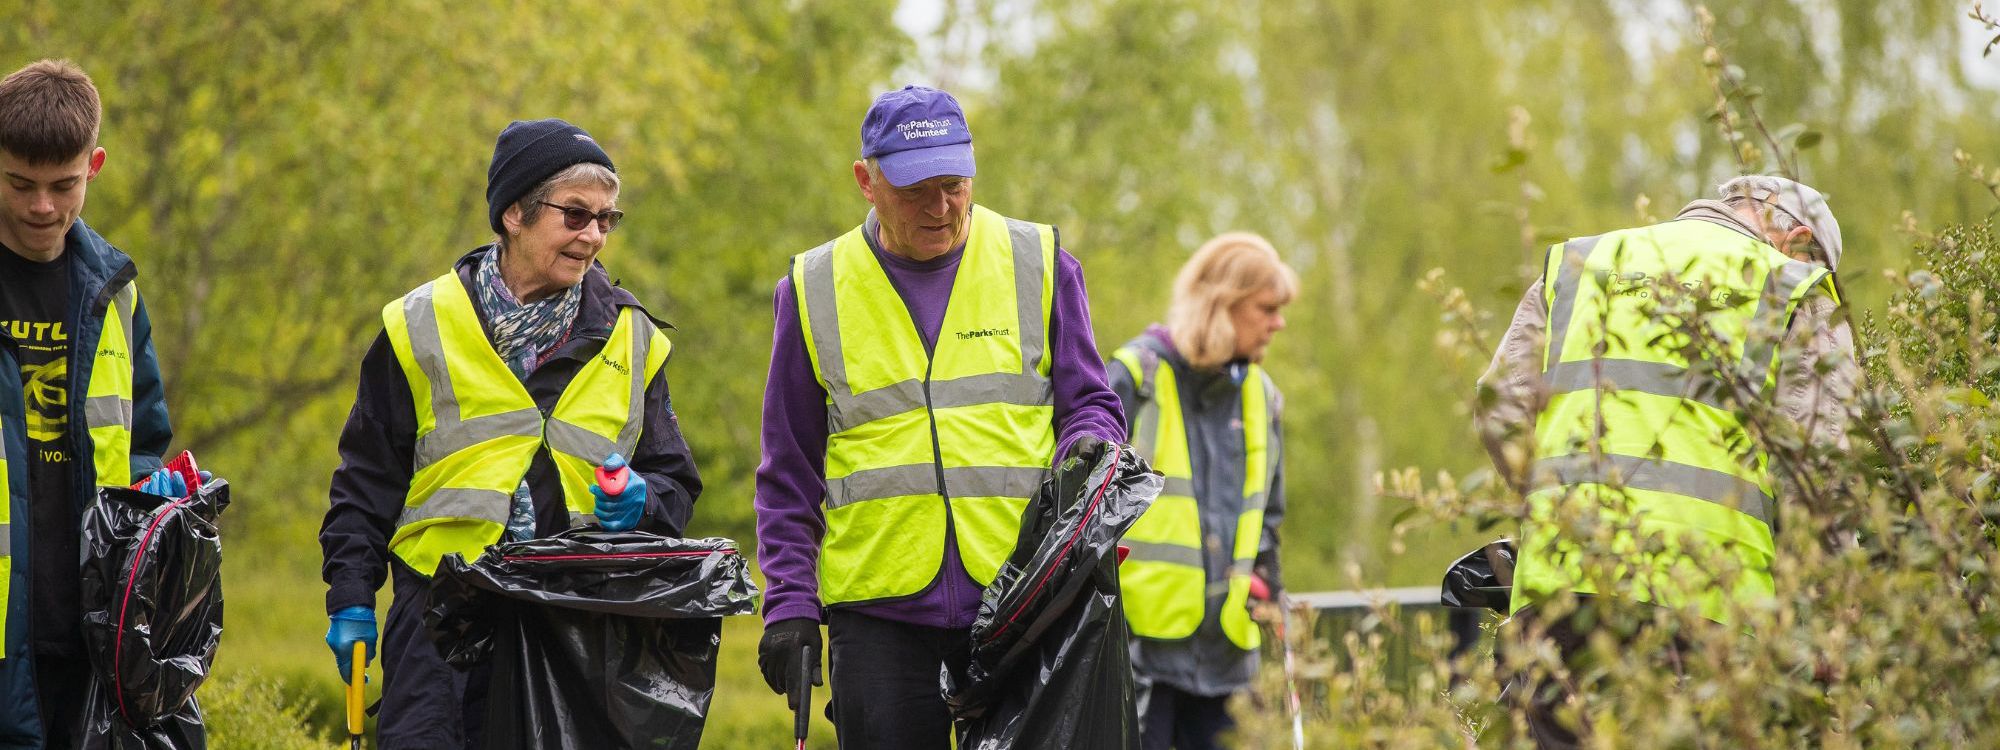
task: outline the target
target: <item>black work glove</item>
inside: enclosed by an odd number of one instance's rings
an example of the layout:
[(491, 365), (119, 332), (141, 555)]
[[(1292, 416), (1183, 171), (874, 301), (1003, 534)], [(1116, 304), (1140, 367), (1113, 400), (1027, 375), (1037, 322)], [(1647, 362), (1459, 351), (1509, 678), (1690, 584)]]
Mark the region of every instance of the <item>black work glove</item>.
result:
[(758, 664), (767, 683), (775, 693), (786, 695), (789, 709), (797, 710), (798, 697), (804, 692), (798, 682), (801, 670), (801, 659), (809, 659), (807, 663), (812, 675), (812, 684), (816, 686), (824, 685), (819, 662), (822, 643), (820, 623), (809, 618), (791, 618), (767, 624), (758, 648)]
[(1056, 464), (1050, 468), (1059, 469), (1070, 460), (1075, 459), (1088, 463), (1093, 463), (1100, 454), (1110, 446), (1105, 440), (1093, 434), (1083, 433), (1070, 443), (1067, 451), (1063, 455), (1058, 457)]

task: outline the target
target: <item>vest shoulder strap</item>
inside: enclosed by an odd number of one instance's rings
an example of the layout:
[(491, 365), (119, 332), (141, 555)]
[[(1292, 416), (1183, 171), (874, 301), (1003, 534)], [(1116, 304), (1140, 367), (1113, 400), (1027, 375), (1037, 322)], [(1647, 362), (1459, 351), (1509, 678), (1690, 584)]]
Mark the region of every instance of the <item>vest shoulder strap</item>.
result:
[(1160, 364), (1160, 355), (1149, 347), (1134, 345), (1128, 345), (1115, 352), (1114, 359), (1125, 365), (1134, 377), (1137, 395), (1141, 401), (1149, 401), (1153, 400), (1158, 368)]

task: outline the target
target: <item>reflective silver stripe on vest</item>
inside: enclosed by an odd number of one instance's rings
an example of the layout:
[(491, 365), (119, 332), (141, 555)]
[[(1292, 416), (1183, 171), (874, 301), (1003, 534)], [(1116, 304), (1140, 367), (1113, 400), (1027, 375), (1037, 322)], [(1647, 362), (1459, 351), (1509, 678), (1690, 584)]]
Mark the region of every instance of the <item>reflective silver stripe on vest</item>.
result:
[(1738, 509), (1770, 526), (1773, 500), (1755, 483), (1726, 473), (1692, 465), (1626, 456), (1609, 455), (1597, 460), (1585, 454), (1539, 459), (1534, 466), (1536, 490), (1582, 483), (1591, 483), (1678, 494)]
[[(0, 523), (0, 557), (11, 557), (11, 525), (6, 523)], [(0, 470), (4, 470), (4, 467), (0, 467)]]
[(1630, 391), (1675, 398), (1688, 399), (1720, 409), (1728, 408), (1717, 389), (1709, 386), (1713, 380), (1692, 378), (1685, 368), (1663, 363), (1621, 359), (1593, 359), (1552, 364), (1543, 376), (1553, 395), (1595, 389), (1600, 385), (1609, 390)]
[[(826, 508), (830, 510), (860, 502), (901, 496), (938, 494), (937, 469), (928, 463), (865, 470), (840, 478), (828, 479)], [(958, 467), (943, 469), (949, 497), (1032, 497), (1038, 489), (1048, 470), (1038, 467)]]
[(1178, 496), (1193, 497), (1195, 493), (1195, 487), (1192, 479), (1177, 477), (1165, 477), (1161, 496)]
[(628, 452), (612, 441), (590, 431), (559, 419), (552, 418), (547, 421), (545, 433), (547, 444), (551, 449), (586, 461), (593, 464), (601, 464), (613, 453), (630, 456)]
[(425, 283), (409, 294), (404, 301), (404, 310), (410, 339), (411, 353), (430, 386), (432, 411), (438, 426), (460, 422), (458, 405), (453, 393), (449, 367), (445, 357), (433, 300), (435, 281)]
[[(945, 381), (936, 381), (931, 384), (931, 405), (939, 409), (997, 403), (1034, 407), (1053, 405), (1052, 383), (1039, 376), (1008, 373), (989, 373)], [(836, 397), (829, 407), (829, 428), (835, 433), (877, 420), (923, 408), (925, 404), (922, 381), (911, 379), (866, 392)]]
[[(825, 243), (802, 256), (803, 267), (800, 276), (804, 288), (793, 290), (805, 299), (812, 332), (809, 343), (816, 351), (820, 373), (830, 394), (845, 394), (851, 391), (846, 376), (839, 335), (839, 318), (833, 286), (833, 249), (838, 240)], [(837, 396), (829, 414), (829, 419), (842, 408)]]
[(1117, 544), (1129, 548), (1128, 561), (1155, 562), (1201, 568), (1204, 564), (1202, 549), (1195, 547), (1167, 543), (1120, 540)]
[(1028, 222), (1006, 218), (1014, 259), (1018, 324), (1021, 330), (1019, 338), (1023, 357), (1022, 374), (1036, 373), (1043, 355), (1045, 333), (1042, 316), (1042, 283), (1045, 271), (1038, 227)]
[(628, 416), (618, 435), (616, 443), (622, 455), (629, 459), (633, 457), (644, 422), (644, 404), (646, 385), (651, 373), (647, 371), (649, 362), (651, 341), (657, 327), (645, 315), (634, 307), (629, 315), (632, 344), (631, 385)]
[(422, 505), (405, 507), (397, 522), (398, 527), (425, 520), (440, 518), (465, 518), (481, 520), (504, 526), (508, 518), (512, 502), (511, 494), (493, 490), (462, 488), (440, 488), (432, 493)]
[(1777, 268), (1768, 276), (1753, 321), (1772, 337), (1768, 342), (1753, 338), (1745, 342), (1744, 373), (1750, 380), (1754, 392), (1760, 392), (1770, 377), (1774, 359), (1785, 325), (1791, 294), (1801, 285), (1813, 279), (1820, 267), (1802, 261), (1792, 260)]
[[(87, 430), (115, 426), (130, 430), (133, 424), (133, 402), (127, 398), (115, 395), (86, 398), (84, 417)], [(131, 367), (129, 358), (136, 357), (134, 323), (136, 299), (136, 286), (128, 282), (113, 295), (110, 305), (113, 312), (119, 319), (124, 348), (128, 358), (126, 367)]]
[(1547, 332), (1549, 343), (1546, 362), (1550, 364), (1560, 362), (1575, 303), (1580, 278), (1589, 257), (1602, 236), (1572, 239), (1564, 245), (1564, 259), (1559, 268), (1552, 292), (1553, 300)]
[[(1038, 374), (1045, 351), (1045, 331), (1042, 315), (1044, 266), (1038, 229), (1031, 223), (1006, 218), (1013, 256), (1022, 369), (1019, 373), (990, 373), (930, 383), (930, 405), (936, 409), (998, 403), (1035, 407), (1053, 405), (1053, 384)], [(841, 432), (873, 421), (925, 407), (923, 382), (911, 379), (856, 394), (847, 380), (835, 292), (833, 241), (805, 254), (801, 277), (806, 288), (794, 292), (804, 295), (820, 372), (829, 393), (828, 424), (830, 433)]]
[(136, 337), (134, 325), (136, 302), (136, 286), (129, 282), (114, 294), (112, 306), (121, 323), (121, 330), (128, 356), (134, 352)]
[(117, 396), (98, 396), (86, 399), (84, 412), (87, 425), (92, 429), (113, 426), (123, 426), (129, 429), (133, 422), (133, 402)]
[(473, 418), (469, 420), (446, 423), (440, 419), (435, 429), (416, 440), (414, 452), (413, 471), (419, 471), (457, 452), (496, 438), (511, 436), (539, 437), (543, 421), (538, 409), (527, 409)]

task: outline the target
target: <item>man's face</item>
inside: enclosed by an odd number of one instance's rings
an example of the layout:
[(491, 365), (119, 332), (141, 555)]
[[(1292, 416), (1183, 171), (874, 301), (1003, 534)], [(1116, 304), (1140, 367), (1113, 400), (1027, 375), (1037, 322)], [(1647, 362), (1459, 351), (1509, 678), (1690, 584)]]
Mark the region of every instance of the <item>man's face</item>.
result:
[[(569, 229), (559, 208), (543, 205), (532, 223), (521, 224), (519, 209), (510, 207), (504, 220), (510, 232), (509, 245), (501, 264), (502, 275), (511, 290), (524, 302), (529, 302), (578, 284), (606, 243), (607, 235), (594, 219), (579, 229)], [(593, 182), (554, 190), (548, 201), (556, 206), (580, 208), (597, 214), (616, 207), (617, 191)]]
[(1277, 332), (1286, 326), (1281, 310), (1286, 304), (1275, 289), (1266, 289), (1238, 303), (1230, 310), (1231, 319), (1236, 331), (1236, 356), (1254, 362), (1262, 362), (1268, 346)]
[(65, 162), (35, 165), (8, 152), (0, 151), (0, 196), (4, 196), (4, 206), (0, 208), (0, 242), (20, 256), (36, 262), (52, 262), (62, 256), (66, 232), (83, 210), (87, 185), (98, 173), (104, 162), (105, 150), (96, 148)]
[(856, 177), (863, 195), (874, 206), (880, 227), (880, 240), (885, 250), (900, 256), (920, 261), (936, 258), (963, 244), (969, 231), (969, 211), (972, 204), (972, 179), (958, 176), (938, 176), (899, 189), (885, 179), (867, 169), (865, 162), (855, 162)]

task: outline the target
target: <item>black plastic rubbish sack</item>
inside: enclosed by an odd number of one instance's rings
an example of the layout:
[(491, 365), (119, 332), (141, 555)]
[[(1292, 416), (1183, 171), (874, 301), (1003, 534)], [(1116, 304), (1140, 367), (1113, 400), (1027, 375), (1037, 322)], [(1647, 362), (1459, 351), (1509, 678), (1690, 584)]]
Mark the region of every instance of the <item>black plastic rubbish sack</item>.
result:
[(588, 526), (546, 538), (493, 545), (473, 564), (455, 554), (446, 556), (435, 576), (425, 623), (445, 660), (463, 668), (490, 658), (484, 748), (575, 748), (583, 750), (648, 747), (697, 748), (714, 687), (721, 617), (754, 612), (757, 590), (732, 540), (669, 538), (643, 532), (610, 532)]
[(1117, 542), (1160, 493), (1164, 480), (1128, 447), (1105, 445), (1098, 452), (1066, 461), (1042, 487), (1026, 511), (1015, 550), (985, 590), (973, 629), (969, 666), (963, 675), (942, 674), (945, 698), (957, 721), (959, 749), (997, 750), (1001, 748), (1138, 748), (1138, 728), (1128, 646), (1129, 634), (1119, 593)]
[(1503, 613), (1509, 612), (1512, 580), (1516, 551), (1514, 542), (1510, 539), (1500, 539), (1485, 545), (1462, 556), (1448, 568), (1442, 581), (1440, 599), (1444, 606), (1450, 607), (1491, 609)]
[(104, 488), (82, 517), (83, 564), (81, 582), (82, 632), (93, 668), (86, 715), (85, 748), (197, 749), (206, 747), (203, 716), (193, 694), (209, 674), (222, 631), (221, 546), (215, 519), (229, 502), (229, 483), (215, 478), (183, 498), (174, 499), (123, 488)]

